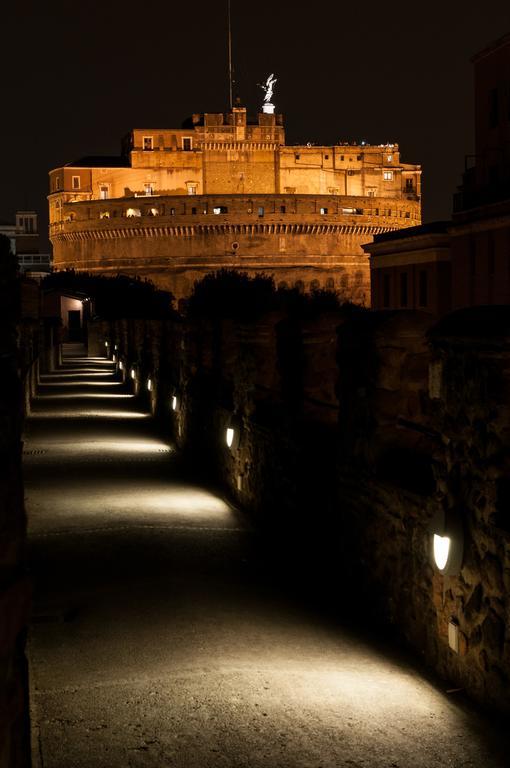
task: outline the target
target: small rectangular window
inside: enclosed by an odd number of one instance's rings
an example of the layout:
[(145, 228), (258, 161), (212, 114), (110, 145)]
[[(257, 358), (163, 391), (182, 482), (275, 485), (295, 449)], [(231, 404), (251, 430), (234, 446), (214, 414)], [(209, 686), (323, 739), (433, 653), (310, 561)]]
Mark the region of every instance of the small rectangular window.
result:
[(418, 302), (420, 307), (428, 307), (428, 274), (426, 270), (420, 270), (419, 274), (418, 297)]
[(175, 215), (175, 208), (171, 207), (173, 208), (170, 208), (170, 215), (173, 215), (171, 216)]
[(404, 272), (400, 274), (400, 306), (405, 309), (408, 305), (408, 274)]
[(258, 215), (259, 217), (263, 217), (264, 215), (264, 208), (263, 206), (259, 206), (258, 209)]
[(389, 308), (391, 299), (391, 276), (388, 272), (383, 275), (383, 308)]
[(153, 150), (153, 137), (151, 136), (144, 136), (143, 139), (143, 150), (145, 151), (149, 151)]
[(320, 214), (323, 215), (327, 215), (328, 213), (328, 208), (326, 207), (321, 207), (320, 210)]
[(72, 176), (72, 188), (73, 190), (77, 190), (80, 189), (80, 176)]
[(183, 137), (182, 140), (182, 147), (183, 151), (191, 151), (192, 149), (192, 138), (190, 137)]
[(228, 208), (225, 206), (218, 206), (213, 208), (213, 213), (217, 215), (221, 214), (225, 214), (228, 212)]
[(144, 191), (146, 196), (152, 196), (154, 193), (154, 187), (153, 183), (149, 182), (151, 183), (145, 183), (144, 186)]
[(192, 215), (196, 215), (197, 213), (197, 209), (196, 207), (192, 207), (191, 212)]
[(100, 199), (108, 199), (109, 195), (109, 187), (105, 185), (101, 185), (103, 186), (100, 186)]
[(281, 205), (280, 208), (280, 213), (284, 214), (285, 212), (286, 214), (286, 207), (285, 205)]
[(197, 193), (197, 189), (196, 185), (192, 184), (194, 185), (188, 185), (187, 188), (187, 194), (190, 195), (196, 195)]
[(392, 171), (387, 170), (383, 172), (383, 178), (385, 181), (389, 181), (393, 180), (393, 171)]

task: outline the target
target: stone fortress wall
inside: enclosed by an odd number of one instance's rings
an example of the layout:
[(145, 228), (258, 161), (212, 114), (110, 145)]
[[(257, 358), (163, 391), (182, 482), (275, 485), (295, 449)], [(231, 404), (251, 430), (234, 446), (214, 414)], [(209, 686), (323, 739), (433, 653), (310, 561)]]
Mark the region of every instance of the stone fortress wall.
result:
[(56, 269), (72, 268), (103, 273), (126, 273), (150, 279), (179, 298), (189, 295), (194, 282), (213, 269), (238, 267), (252, 274), (263, 271), (274, 276), (276, 282), (306, 290), (320, 287), (339, 290), (347, 298), (368, 305), (370, 298), (369, 262), (361, 246), (378, 233), (420, 224), (421, 172), (419, 165), (402, 164), (398, 144), (371, 145), (343, 144), (332, 146), (286, 146), (282, 116), (261, 114), (256, 124), (248, 124), (245, 108), (237, 107), (230, 114), (195, 115), (184, 129), (134, 129), (124, 141), (123, 154), (117, 158), (86, 158), (50, 172), (50, 232)]
[(54, 263), (61, 269), (73, 268), (106, 274), (127, 273), (150, 279), (179, 298), (188, 295), (194, 282), (212, 270), (224, 267), (236, 267), (251, 274), (262, 272), (273, 275), (277, 285), (294, 286), (304, 290), (323, 288), (338, 290), (346, 297), (363, 304), (369, 303), (370, 279), (368, 260), (361, 247), (376, 234), (419, 222), (419, 206), (410, 201), (338, 196), (283, 196), (279, 195), (235, 196), (208, 195), (186, 196), (164, 196), (90, 201), (85, 205), (65, 204), (63, 211), (65, 222), (53, 228)]

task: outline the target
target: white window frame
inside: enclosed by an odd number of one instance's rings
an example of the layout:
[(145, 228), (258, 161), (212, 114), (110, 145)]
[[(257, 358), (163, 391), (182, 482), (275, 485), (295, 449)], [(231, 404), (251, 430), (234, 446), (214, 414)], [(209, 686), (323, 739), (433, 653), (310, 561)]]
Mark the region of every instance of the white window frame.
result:
[(144, 195), (147, 196), (154, 196), (155, 189), (154, 188), (154, 183), (152, 182), (147, 182), (145, 183), (144, 184)]
[(394, 177), (394, 172), (391, 170), (384, 170), (383, 173), (383, 180), (386, 181), (393, 181)]
[[(81, 188), (81, 177), (78, 175), (73, 175), (72, 178), (72, 190), (80, 190)], [(77, 181), (77, 184), (74, 183)]]
[[(105, 200), (110, 198), (110, 185), (108, 184), (103, 184), (105, 183), (99, 185), (99, 199)], [(105, 190), (106, 194), (102, 194)]]
[[(181, 146), (183, 151), (192, 151), (193, 149), (193, 137), (188, 136), (185, 136), (181, 137)], [(189, 149), (185, 149), (184, 145), (185, 141), (189, 141), (190, 143)]]
[(323, 215), (328, 215), (328, 208), (326, 207), (321, 207), (320, 210), (320, 214)]
[[(152, 136), (143, 136), (142, 139), (142, 145), (143, 151), (153, 151), (154, 147), (154, 137)], [(150, 148), (145, 146), (147, 140), (150, 144)]]

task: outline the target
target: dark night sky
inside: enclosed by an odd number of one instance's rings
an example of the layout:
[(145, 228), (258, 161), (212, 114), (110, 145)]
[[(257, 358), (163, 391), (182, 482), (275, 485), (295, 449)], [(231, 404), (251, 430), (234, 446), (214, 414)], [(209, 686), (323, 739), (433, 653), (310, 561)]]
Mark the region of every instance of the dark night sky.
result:
[[(465, 154), (472, 152), (472, 54), (510, 30), (509, 0), (407, 2), (347, 3), (331, 0), (306, 4), (289, 0), (261, 4), (232, 0), (237, 91), (250, 112), (256, 113), (263, 94), (257, 86), (272, 71), (278, 78), (274, 101), (284, 115), (288, 143), (357, 140), (400, 143), (403, 161), (423, 163), (424, 220), (450, 217), (451, 196), (460, 179)], [(47, 170), (88, 154), (118, 154), (121, 137), (132, 127), (174, 127), (193, 112), (226, 110), (227, 106), (225, 0), (185, 2), (95, 0), (79, 3), (57, 0), (30, 0), (2, 13), (4, 23), (0, 50), (3, 106), (1, 120), (3, 168), (0, 178), (0, 219), (11, 218), (17, 208), (33, 208), (46, 216)]]

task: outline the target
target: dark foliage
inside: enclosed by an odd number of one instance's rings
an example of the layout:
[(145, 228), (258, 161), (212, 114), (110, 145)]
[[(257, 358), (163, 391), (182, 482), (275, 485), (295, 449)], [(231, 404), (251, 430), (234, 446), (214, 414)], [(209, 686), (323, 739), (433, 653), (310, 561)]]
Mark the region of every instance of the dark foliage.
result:
[(272, 309), (276, 306), (275, 298), (276, 294), (274, 282), (272, 277), (260, 274), (251, 279), (246, 273), (233, 270), (223, 269), (209, 274), (195, 284), (192, 294), (187, 303), (187, 311), (189, 315), (199, 317), (228, 317), (240, 319), (248, 319)]
[(242, 320), (250, 320), (270, 310), (283, 310), (289, 315), (305, 318), (317, 316), (324, 312), (333, 311), (340, 309), (350, 312), (364, 311), (358, 307), (342, 300), (337, 293), (325, 290), (317, 290), (305, 295), (296, 289), (282, 288), (276, 289), (273, 277), (263, 274), (258, 274), (252, 278), (247, 273), (234, 270), (224, 269), (211, 273), (195, 284), (192, 295), (187, 302), (186, 310), (188, 315), (198, 317), (232, 318)]
[(54, 272), (44, 279), (42, 286), (45, 291), (55, 289), (92, 297), (94, 303), (95, 315), (105, 319), (135, 318), (156, 319), (167, 318), (175, 314), (173, 308), (173, 297), (171, 293), (157, 289), (151, 282), (123, 275), (112, 277), (98, 275), (70, 270)]

